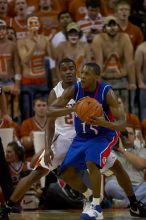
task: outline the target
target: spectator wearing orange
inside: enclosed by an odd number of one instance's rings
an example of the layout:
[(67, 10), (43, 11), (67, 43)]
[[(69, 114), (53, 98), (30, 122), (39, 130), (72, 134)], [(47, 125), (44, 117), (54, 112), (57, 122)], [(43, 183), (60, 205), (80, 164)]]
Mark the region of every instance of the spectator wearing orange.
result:
[(0, 19), (4, 20), (7, 24), (8, 26), (10, 21), (10, 16), (8, 16), (8, 0), (0, 0)]
[(48, 127), (48, 119), (46, 115), (47, 111), (48, 105), (47, 99), (43, 97), (37, 97), (34, 101), (33, 109), (34, 111), (34, 116), (23, 121), (20, 128), (21, 142), (23, 144), (26, 154), (26, 159), (30, 160), (34, 154), (35, 152), (34, 153), (33, 135), (33, 131), (46, 131), (47, 133)]
[(115, 13), (115, 6), (118, 0), (101, 0), (101, 11), (104, 17), (105, 16), (114, 15)]
[(46, 56), (52, 56), (51, 44), (48, 40), (43, 34), (39, 34), (40, 26), (40, 22), (38, 17), (36, 16), (30, 16), (27, 20), (27, 36), (23, 39), (19, 39), (17, 42), (17, 46), (19, 55), (21, 60), (22, 68), (21, 90), (22, 94), (21, 99), (22, 115), (23, 119), (24, 119), (31, 116), (32, 107), (32, 103), (34, 98), (37, 93), (42, 94), (47, 94), (48, 95), (49, 90), (48, 86), (47, 71), (45, 64), (45, 60)]
[[(8, 92), (12, 94), (15, 95), (14, 98), (15, 99), (17, 98), (20, 92), (20, 86), (21, 74), (21, 70), (19, 61), (18, 52), (16, 48), (16, 42), (13, 42), (7, 39), (7, 28), (6, 23), (4, 20), (0, 20), (0, 67), (1, 65), (0, 72), (0, 86), (5, 90), (3, 91)], [(18, 116), (18, 109), (17, 110), (14, 105), (14, 109), (13, 109), (15, 117)], [(9, 114), (11, 110), (10, 108), (10, 104), (8, 100)], [(7, 98), (9, 100), (10, 98), (10, 94), (9, 95), (8, 93)], [(17, 105), (15, 101), (15, 103), (17, 107), (18, 108), (18, 103), (17, 101)]]
[(70, 13), (74, 21), (76, 21), (76, 22), (82, 19), (87, 15), (86, 0), (72, 0), (68, 6), (68, 10)]
[(13, 27), (16, 32), (17, 39), (26, 37), (27, 29), (27, 15), (28, 17), (27, 8), (28, 8), (27, 1), (25, 0), (15, 0), (14, 5), (14, 7), (16, 15), (12, 18), (10, 20), (10, 24), (9, 26)]
[(119, 31), (119, 27), (117, 19), (115, 16), (109, 16), (104, 19), (104, 33), (101, 33), (95, 36), (92, 43), (92, 48), (95, 58), (96, 61), (99, 65), (102, 70), (101, 73), (102, 78), (116, 89), (123, 88), (135, 89), (136, 88), (135, 79), (135, 70), (133, 52), (133, 47), (129, 37), (127, 33), (122, 33)]
[(130, 15), (131, 6), (130, 5), (127, 1), (123, 0), (121, 0), (117, 2), (115, 10), (115, 14), (117, 18), (120, 29), (120, 31), (121, 31), (128, 34), (130, 38), (133, 45), (134, 50), (136, 49), (138, 45), (139, 45), (144, 41), (144, 37), (142, 32), (140, 28), (137, 26), (131, 23), (128, 19)]
[(42, 28), (42, 31), (44, 35), (48, 36), (53, 37), (54, 34), (58, 31), (59, 31), (58, 23), (57, 19), (58, 11), (57, 11), (53, 9), (53, 5), (51, 0), (46, 1), (42, 0), (39, 0), (39, 11), (36, 12), (36, 15), (39, 17)]

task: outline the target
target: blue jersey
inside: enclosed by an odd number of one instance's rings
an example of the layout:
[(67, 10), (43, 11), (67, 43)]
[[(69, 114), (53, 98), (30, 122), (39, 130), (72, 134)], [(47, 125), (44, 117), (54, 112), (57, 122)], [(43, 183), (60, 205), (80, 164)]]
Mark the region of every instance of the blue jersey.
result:
[[(87, 96), (94, 98), (102, 105), (103, 110), (105, 119), (109, 121), (114, 121), (114, 118), (111, 113), (106, 101), (106, 98), (108, 91), (112, 89), (112, 87), (104, 82), (100, 81), (102, 82), (97, 82), (97, 86), (94, 92), (88, 92), (83, 89), (80, 82), (78, 82), (74, 85), (75, 89), (74, 98), (76, 102), (80, 99)], [(88, 137), (93, 137), (99, 135), (101, 135), (107, 138), (109, 137), (110, 139), (117, 135), (116, 131), (106, 128), (99, 126), (93, 126), (80, 120), (78, 116), (75, 113), (74, 121), (75, 119), (75, 129), (78, 136), (85, 137), (90, 138)]]

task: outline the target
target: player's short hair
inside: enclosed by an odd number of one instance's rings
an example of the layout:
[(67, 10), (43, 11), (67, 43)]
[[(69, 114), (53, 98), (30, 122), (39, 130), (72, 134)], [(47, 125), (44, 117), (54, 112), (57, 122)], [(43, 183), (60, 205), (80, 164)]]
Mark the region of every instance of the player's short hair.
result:
[(82, 66), (87, 66), (91, 68), (93, 69), (91, 70), (93, 70), (95, 74), (99, 76), (101, 72), (100, 66), (94, 62), (88, 62), (86, 63)]
[(60, 68), (62, 63), (67, 63), (71, 62), (75, 67), (76, 69), (76, 65), (74, 61), (74, 60), (71, 59), (67, 57), (63, 59), (59, 62), (59, 70)]

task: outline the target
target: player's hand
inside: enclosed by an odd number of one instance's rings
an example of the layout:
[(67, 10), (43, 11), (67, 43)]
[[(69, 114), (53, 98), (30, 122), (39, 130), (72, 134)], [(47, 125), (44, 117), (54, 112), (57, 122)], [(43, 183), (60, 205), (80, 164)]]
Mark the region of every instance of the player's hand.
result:
[(89, 124), (93, 125), (102, 126), (105, 121), (105, 120), (104, 116), (98, 117), (93, 115), (89, 117), (88, 122)]
[(75, 113), (76, 112), (76, 108), (77, 106), (80, 102), (90, 96), (86, 96), (82, 98), (77, 101), (73, 107)]
[(49, 148), (50, 149), (45, 150), (44, 159), (45, 165), (47, 166), (52, 165), (52, 161), (54, 157), (54, 155), (53, 151)]

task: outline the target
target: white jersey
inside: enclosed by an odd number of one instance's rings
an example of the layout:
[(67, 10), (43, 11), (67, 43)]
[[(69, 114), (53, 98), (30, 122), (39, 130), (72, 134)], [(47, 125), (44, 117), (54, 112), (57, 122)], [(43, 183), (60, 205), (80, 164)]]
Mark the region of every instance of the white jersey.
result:
[[(55, 136), (57, 135), (61, 135), (67, 137), (65, 138), (69, 138), (69, 139), (74, 137), (75, 135), (74, 122), (73, 117), (74, 119), (74, 113), (71, 113), (65, 116), (59, 117), (58, 117), (55, 122)], [(56, 85), (57, 86), (53, 88), (57, 98), (61, 96), (64, 90), (62, 87), (62, 81), (60, 82)], [(72, 107), (74, 105), (75, 101), (73, 100), (74, 99), (70, 100), (66, 107)]]

